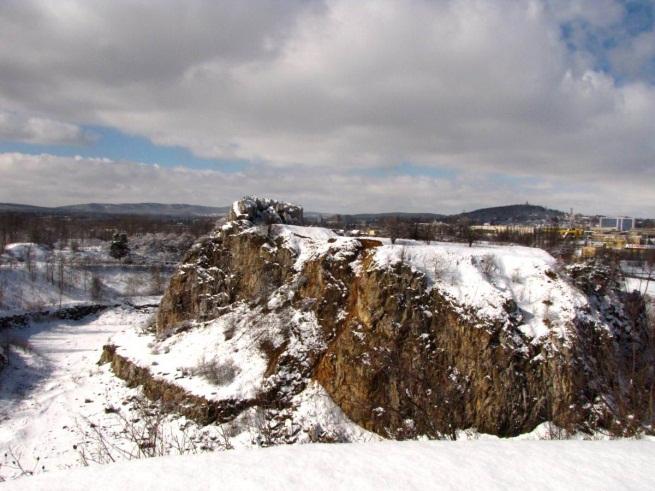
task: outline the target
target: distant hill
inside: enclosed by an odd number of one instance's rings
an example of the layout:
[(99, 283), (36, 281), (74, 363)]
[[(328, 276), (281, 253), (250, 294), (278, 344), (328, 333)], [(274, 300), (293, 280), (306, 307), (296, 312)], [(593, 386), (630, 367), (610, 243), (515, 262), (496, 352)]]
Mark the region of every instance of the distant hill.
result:
[(378, 220), (390, 217), (396, 217), (411, 220), (415, 219), (429, 221), (438, 220), (444, 217), (445, 215), (436, 213), (418, 212), (387, 212), (383, 213), (357, 214), (351, 216), (357, 220), (365, 220), (369, 221), (374, 220)]
[[(435, 220), (453, 223), (464, 218), (475, 224), (479, 223), (508, 224), (516, 223), (535, 224), (551, 222), (554, 218), (561, 219), (567, 215), (563, 212), (535, 205), (521, 204), (523, 205), (512, 205), (480, 209), (468, 212), (450, 215), (422, 212), (395, 212), (351, 214), (341, 214), (347, 221), (354, 222), (360, 221), (373, 222), (379, 221), (389, 217), (396, 217), (406, 220), (416, 220), (426, 222)], [(323, 214), (323, 218), (334, 217), (336, 214)]]
[(18, 204), (10, 203), (0, 203), (0, 212), (12, 212), (35, 213), (52, 213), (53, 208), (44, 207), (29, 205)]
[(180, 204), (142, 203), (120, 204), (92, 203), (55, 207), (44, 207), (7, 203), (0, 203), (0, 211), (9, 211), (31, 213), (63, 214), (110, 215), (149, 215), (172, 216), (220, 216), (226, 213), (229, 207), (213, 207), (196, 205)]
[[(515, 223), (546, 223), (551, 221), (555, 218), (561, 219), (567, 215), (563, 212), (535, 205), (522, 204), (479, 209), (474, 211), (451, 215), (423, 212), (393, 212), (375, 213), (341, 214), (350, 223), (359, 221), (374, 222), (390, 217), (396, 217), (407, 220), (431, 221), (436, 220), (452, 222), (465, 218), (474, 223), (510, 224)], [(57, 207), (45, 207), (8, 203), (0, 203), (0, 211), (48, 214), (111, 215), (189, 216), (221, 216), (227, 213), (229, 206), (217, 207), (183, 204), (141, 203), (110, 204), (106, 203), (90, 203)], [(305, 218), (311, 221), (316, 221), (320, 215), (324, 218), (334, 217), (335, 213), (325, 213), (306, 211)]]
[(557, 219), (561, 219), (567, 215), (564, 212), (535, 205), (524, 204), (520, 205), (512, 205), (479, 209), (469, 212), (448, 216), (449, 221), (455, 221), (462, 218), (466, 218), (473, 223), (507, 224), (518, 223), (546, 223)]

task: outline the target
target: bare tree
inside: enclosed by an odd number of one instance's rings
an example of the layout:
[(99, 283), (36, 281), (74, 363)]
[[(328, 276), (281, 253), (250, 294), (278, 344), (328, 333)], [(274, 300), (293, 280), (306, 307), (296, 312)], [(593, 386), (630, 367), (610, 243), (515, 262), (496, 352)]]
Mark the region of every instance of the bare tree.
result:
[(49, 282), (54, 285), (55, 283), (55, 255), (51, 254), (47, 258), (45, 262), (45, 279)]
[(472, 228), (469, 220), (465, 218), (461, 220), (458, 224), (458, 233), (460, 238), (464, 240), (468, 243), (469, 247), (472, 247), (473, 243), (478, 239), (478, 235), (476, 230)]
[(6, 284), (3, 277), (1, 275), (0, 277), (0, 307), (3, 307), (4, 300), (5, 294)]
[(90, 296), (93, 301), (99, 301), (102, 297), (103, 284), (98, 276), (94, 275), (91, 280), (90, 287)]
[(156, 295), (163, 293), (164, 287), (164, 279), (162, 274), (162, 270), (161, 266), (153, 265), (150, 269), (150, 290), (151, 294)]
[(33, 245), (30, 243), (26, 246), (24, 260), (25, 258), (25, 265), (30, 277), (31, 281), (34, 281), (36, 278), (36, 273), (34, 261), (34, 256)]
[(59, 307), (61, 308), (63, 294), (65, 289), (66, 283), (65, 278), (66, 262), (64, 254), (58, 254), (56, 266), (57, 268), (57, 286), (59, 297)]
[(400, 222), (398, 218), (394, 216), (390, 216), (383, 221), (383, 223), (386, 233), (389, 237), (393, 245), (396, 241), (399, 236), (400, 236), (402, 229)]

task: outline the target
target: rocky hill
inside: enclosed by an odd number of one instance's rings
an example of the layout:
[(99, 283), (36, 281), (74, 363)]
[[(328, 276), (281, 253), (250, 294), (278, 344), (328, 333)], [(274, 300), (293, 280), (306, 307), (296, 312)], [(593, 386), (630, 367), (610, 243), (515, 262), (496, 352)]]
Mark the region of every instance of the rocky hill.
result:
[[(571, 431), (604, 431), (619, 435), (648, 429), (652, 416), (653, 348), (641, 302), (620, 297), (610, 271), (585, 263), (565, 271), (543, 250), (522, 247), (431, 244), (340, 237), (325, 229), (300, 226), (302, 208), (274, 201), (249, 198), (235, 203), (226, 223), (192, 247), (165, 291), (150, 338), (123, 338), (106, 347), (105, 357), (117, 374), (135, 385), (144, 384), (148, 394), (206, 422), (229, 421), (250, 408), (265, 410), (273, 436), (281, 441), (294, 431), (294, 409), (308, 389), (319, 387), (352, 422), (383, 437), (399, 438), (454, 436), (457, 430), (470, 428), (501, 436), (521, 435), (547, 420)], [(148, 366), (157, 366), (158, 376), (148, 373)]]

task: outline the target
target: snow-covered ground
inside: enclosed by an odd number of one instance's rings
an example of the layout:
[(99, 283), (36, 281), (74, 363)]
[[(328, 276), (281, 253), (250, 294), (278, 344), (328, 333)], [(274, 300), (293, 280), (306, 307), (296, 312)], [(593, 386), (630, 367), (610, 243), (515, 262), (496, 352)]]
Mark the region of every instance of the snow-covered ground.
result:
[(455, 489), (545, 489), (646, 490), (655, 489), (655, 443), (638, 441), (572, 442), (463, 441), (459, 442), (390, 442), (359, 444), (320, 444), (233, 451), (195, 456), (170, 457), (48, 474), (11, 483), (13, 488), (19, 490), (104, 490), (129, 489), (150, 490), (227, 489), (308, 490)]
[[(120, 307), (77, 321), (54, 321), (34, 324), (25, 328), (6, 329), (0, 333), (0, 343), (4, 348), (9, 361), (0, 374), (0, 456), (10, 451), (20, 458), (22, 466), (40, 471), (42, 466), (48, 471), (81, 465), (81, 449), (93, 454), (97, 442), (89, 434), (94, 424), (112, 442), (121, 445), (130, 443), (117, 434), (123, 429), (116, 413), (112, 412), (116, 408), (127, 417), (135, 413), (131, 405), (140, 391), (129, 388), (112, 374), (107, 365), (97, 366), (103, 346), (114, 332), (125, 328), (137, 329), (149, 319), (151, 313)], [(187, 427), (184, 435), (198, 443), (216, 436), (219, 427), (201, 429), (182, 418), (171, 416), (164, 421), (165, 433), (180, 433), (179, 428)], [(10, 462), (14, 459), (11, 455), (0, 462), (0, 478), (11, 478), (21, 473)]]
[[(144, 350), (142, 362), (153, 369), (153, 373), (165, 377), (166, 357), (153, 355), (144, 343), (149, 336), (139, 334), (150, 319), (152, 311), (118, 307), (78, 321), (59, 320), (34, 324), (28, 327), (8, 329), (0, 332), (0, 342), (9, 360), (0, 374), (0, 455), (10, 451), (19, 457), (23, 467), (41, 472), (41, 466), (49, 471), (82, 465), (81, 451), (85, 450), (87, 455), (97, 453), (98, 442), (92, 430), (94, 426), (113, 445), (128, 447), (133, 444), (121, 432), (125, 429), (115, 409), (128, 419), (143, 417), (134, 406), (140, 390), (128, 388), (124, 382), (114, 376), (107, 365), (97, 366), (103, 347), (112, 337), (133, 342), (134, 352), (138, 353), (141, 344)], [(249, 447), (260, 443), (256, 419), (257, 410), (247, 410), (233, 422), (222, 426), (212, 425), (201, 427), (183, 417), (172, 414), (165, 416), (162, 422), (162, 433), (170, 446), (165, 452), (179, 453), (178, 442), (188, 439), (186, 452), (223, 448), (228, 441), (230, 447)], [(313, 383), (294, 399), (292, 419), (289, 429), (299, 434), (298, 441), (310, 441), (306, 429), (318, 427), (337, 432), (353, 441), (371, 441), (380, 439), (350, 422), (319, 385)], [(185, 363), (195, 366), (205, 347), (212, 346), (210, 331), (201, 329), (197, 334), (204, 337), (187, 355)], [(218, 390), (235, 390), (205, 383), (201, 378), (194, 378), (189, 388), (211, 397)], [(14, 456), (10, 455), (0, 462), (0, 479), (16, 477), (22, 473), (11, 463)], [(173, 341), (161, 350), (172, 349), (172, 359), (183, 355)], [(117, 461), (125, 457), (114, 451), (113, 456)], [(257, 372), (259, 365), (252, 359), (252, 369)], [(162, 366), (150, 365), (156, 359), (162, 362)], [(223, 331), (213, 326), (216, 334), (223, 336)]]

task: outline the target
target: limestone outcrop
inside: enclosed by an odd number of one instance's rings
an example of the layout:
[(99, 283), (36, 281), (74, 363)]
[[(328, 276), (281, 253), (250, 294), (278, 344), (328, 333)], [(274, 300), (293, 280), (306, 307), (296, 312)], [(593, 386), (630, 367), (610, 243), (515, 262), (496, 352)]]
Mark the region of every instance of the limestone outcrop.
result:
[(301, 225), (303, 222), (303, 208), (289, 203), (264, 198), (252, 197), (246, 197), (241, 200), (235, 202), (229, 211), (228, 216), (228, 220), (232, 221), (239, 220), (246, 220), (256, 224), (288, 224)]
[[(281, 407), (310, 381), (316, 379), (351, 420), (385, 437), (400, 438), (453, 436), (457, 429), (472, 429), (505, 437), (527, 432), (546, 420), (571, 430), (629, 433), (652, 424), (653, 372), (653, 335), (643, 313), (643, 305), (630, 312), (621, 293), (607, 279), (602, 290), (586, 283), (599, 279), (581, 266), (555, 272), (549, 255), (528, 248), (468, 249), (413, 243), (394, 245), (378, 240), (339, 237), (324, 229), (296, 226), (302, 219), (302, 208), (267, 200), (247, 198), (234, 204), (229, 221), (191, 249), (171, 281), (158, 311), (156, 330), (161, 338), (213, 322), (238, 307), (247, 308), (258, 318), (277, 318), (275, 332), (256, 347), (267, 360), (260, 391), (271, 406)], [(242, 334), (237, 331), (225, 336), (225, 344)], [(315, 319), (316, 333), (307, 327), (307, 319)]]

